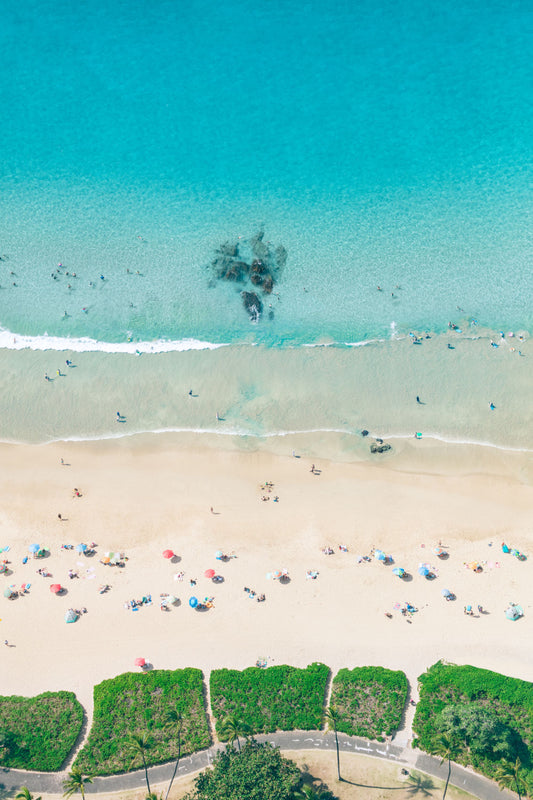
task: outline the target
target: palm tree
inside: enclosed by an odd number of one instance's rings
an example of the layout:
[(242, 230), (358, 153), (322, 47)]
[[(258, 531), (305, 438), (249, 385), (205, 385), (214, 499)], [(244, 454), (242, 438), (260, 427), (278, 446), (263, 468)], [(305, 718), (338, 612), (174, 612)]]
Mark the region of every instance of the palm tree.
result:
[(233, 715), (227, 715), (219, 727), (220, 733), (232, 746), (236, 739), (237, 743), (238, 749), (240, 751), (240, 745), (239, 736), (247, 737), (250, 733), (250, 729), (249, 725), (243, 722)]
[(89, 784), (92, 783), (92, 779), (89, 775), (84, 775), (82, 771), (77, 767), (73, 766), (71, 772), (68, 773), (68, 778), (63, 783), (64, 792), (63, 796), (66, 798), (72, 797), (75, 793), (80, 792), (83, 800), (85, 797), (85, 784)]
[(337, 758), (338, 780), (342, 781), (343, 779), (340, 772), (340, 762), (339, 749), (337, 729), (337, 723), (340, 717), (338, 713), (332, 705), (325, 711), (325, 716), (328, 724), (327, 729), (333, 728), (335, 736), (336, 750)]
[(178, 709), (171, 709), (167, 716), (168, 720), (176, 723), (177, 733), (178, 754), (175, 766), (165, 798), (165, 800), (168, 800), (168, 796), (177, 772), (181, 754), (181, 735), (183, 723), (182, 716)]
[(150, 747), (152, 743), (150, 735), (147, 733), (142, 733), (140, 734), (133, 734), (130, 736), (129, 747), (133, 754), (134, 760), (140, 753), (145, 773), (145, 777), (148, 793), (149, 796), (151, 793), (145, 754)]
[(521, 766), (521, 762), (518, 756), (514, 764), (506, 760), (502, 760), (501, 765), (496, 769), (495, 777), (501, 790), (505, 788), (509, 788), (516, 791), (520, 800), (521, 800), (521, 792), (526, 792), (526, 787)]
[(26, 786), (22, 786), (19, 791), (15, 796), (15, 800), (42, 800), (42, 797), (34, 797)]
[(437, 755), (441, 757), (440, 765), (442, 765), (446, 759), (448, 763), (448, 772), (443, 794), (443, 800), (445, 799), (451, 774), (451, 761), (457, 754), (457, 745), (449, 734), (442, 733), (436, 741), (435, 751)]

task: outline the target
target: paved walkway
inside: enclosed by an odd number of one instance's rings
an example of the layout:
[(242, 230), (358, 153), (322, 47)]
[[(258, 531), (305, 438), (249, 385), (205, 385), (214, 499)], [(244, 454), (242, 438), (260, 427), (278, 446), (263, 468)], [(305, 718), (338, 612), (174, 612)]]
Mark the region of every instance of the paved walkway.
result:
[[(447, 773), (447, 762), (441, 765), (440, 760), (402, 743), (379, 743), (360, 738), (339, 734), (340, 752), (359, 754), (389, 760), (407, 769), (415, 769), (445, 781)], [(39, 773), (4, 769), (0, 774), (0, 800), (7, 797), (24, 784), (33, 792), (61, 794), (63, 781), (67, 773)], [(450, 783), (482, 800), (516, 800), (516, 795), (499, 789), (495, 783), (468, 769), (452, 764)], [(335, 742), (333, 733), (324, 734), (306, 731), (291, 731), (255, 737), (259, 741), (268, 741), (284, 750), (335, 750)], [(86, 794), (105, 793), (145, 787), (144, 770), (103, 778), (95, 778), (92, 784), (87, 785)], [(181, 759), (177, 778), (193, 773), (210, 765), (217, 750), (224, 746), (219, 745)], [(174, 767), (174, 763), (149, 768), (149, 780), (155, 786), (170, 780)], [(342, 758), (341, 754), (341, 775), (342, 771)]]

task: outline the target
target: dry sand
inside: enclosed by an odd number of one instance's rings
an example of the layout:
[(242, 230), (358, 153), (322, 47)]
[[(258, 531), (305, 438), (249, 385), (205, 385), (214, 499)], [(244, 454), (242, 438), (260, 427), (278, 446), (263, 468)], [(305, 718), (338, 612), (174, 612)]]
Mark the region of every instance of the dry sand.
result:
[[(0, 587), (31, 582), (29, 593), (12, 601), (0, 596), (0, 631), (12, 646), (2, 648), (2, 694), (32, 695), (47, 690), (72, 689), (91, 715), (93, 684), (134, 668), (134, 659), (142, 655), (157, 668), (199, 667), (206, 671), (219, 667), (245, 668), (264, 656), (270, 664), (287, 663), (300, 666), (319, 660), (336, 669), (374, 663), (405, 670), (411, 681), (439, 658), (493, 669), (533, 681), (533, 639), (528, 635), (533, 601), (530, 560), (522, 562), (500, 550), (502, 540), (528, 553), (533, 505), (530, 456), (497, 455), (482, 448), (471, 457), (471, 468), (455, 475), (446, 447), (415, 464), (407, 452), (403, 460), (355, 464), (315, 463), (321, 474), (312, 474), (307, 459), (186, 447), (179, 436), (145, 436), (108, 442), (0, 446), (0, 546), (9, 545), (10, 575), (0, 575)], [(355, 556), (368, 554), (373, 546), (382, 548), (414, 576), (411, 582), (402, 581), (380, 562), (358, 563)], [(62, 543), (97, 542), (97, 555), (89, 559), (59, 548)], [(103, 566), (98, 560), (106, 550), (123, 550), (128, 558), (125, 568)], [(50, 548), (50, 558), (21, 564), (32, 541)], [(187, 606), (190, 595), (214, 597), (214, 608), (200, 614)], [(523, 604), (525, 617), (514, 624), (503, 616), (509, 600)], [(124, 602), (150, 593), (154, 603), (135, 612), (124, 609)], [(166, 613), (159, 609), (159, 594), (175, 593), (182, 603)], [(406, 600), (419, 609), (409, 623), (392, 605)], [(438, 577), (431, 582), (416, 574), (420, 561), (437, 567)], [(88, 612), (74, 624), (64, 624), (64, 611), (85, 606)], [(288, 584), (266, 579), (266, 573), (285, 568), (291, 576)], [(431, 551), (440, 540), (448, 549), (450, 558), (441, 562)], [(467, 603), (484, 606), (486, 613), (469, 617), (462, 612)], [(214, 567), (225, 579), (216, 586), (202, 574)], [(463, 565), (475, 559), (486, 563), (482, 574), (475, 574)], [(267, 594), (264, 604), (248, 598), (243, 587)], [(57, 581), (68, 589), (66, 596), (53, 596), (48, 586)], [(213, 557), (219, 548), (238, 557), (223, 564)], [(444, 586), (457, 594), (456, 602), (445, 602), (440, 593)], [(181, 559), (173, 564), (161, 556), (170, 547)], [(260, 489), (266, 480), (275, 483), (271, 495)], [(35, 572), (44, 565), (54, 578), (43, 578)], [(305, 579), (308, 568), (320, 571), (317, 580)], [(98, 594), (103, 582), (112, 585), (107, 594)], [(68, 569), (78, 570), (80, 578), (69, 580)], [(322, 546), (332, 546), (334, 555), (322, 555)], [(182, 570), (186, 574), (182, 583), (173, 579)], [(348, 553), (339, 552), (338, 544), (347, 544)], [(83, 497), (72, 496), (76, 486)]]

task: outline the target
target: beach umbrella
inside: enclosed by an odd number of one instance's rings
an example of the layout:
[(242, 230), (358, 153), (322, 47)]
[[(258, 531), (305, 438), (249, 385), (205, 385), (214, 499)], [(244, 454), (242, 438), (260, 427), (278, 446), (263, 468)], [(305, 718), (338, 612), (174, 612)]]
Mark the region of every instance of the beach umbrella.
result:
[(446, 551), (440, 546), (433, 549), (433, 553), (439, 557), (440, 557), (446, 554)]
[(174, 557), (174, 554), (172, 550), (168, 549), (167, 548), (164, 552), (163, 550), (163, 557), (166, 559), (170, 559)]
[(399, 567), (393, 569), (393, 574), (401, 578), (403, 578), (405, 574), (405, 570), (403, 568)]
[(7, 565), (3, 563), (1, 563), (0, 566), (0, 574), (1, 574), (7, 571)]
[(105, 564), (109, 564), (111, 560), (109, 556), (105, 556), (101, 559), (101, 563)]
[(78, 543), (80, 544), (76, 545), (76, 550), (78, 553), (82, 553), (86, 552), (87, 548), (87, 544), (83, 543)]
[(140, 667), (144, 667), (146, 663), (145, 659), (141, 657), (135, 658), (134, 665)]
[(208, 569), (204, 572), (204, 576), (207, 578), (211, 578), (212, 579), (215, 575), (216, 574), (214, 569)]
[(198, 605), (199, 600), (195, 597), (193, 596), (189, 598), (189, 604), (191, 608), (196, 608)]
[(37, 553), (40, 549), (40, 544), (34, 543), (35, 544), (31, 544), (28, 548), (29, 552), (33, 554)]
[(441, 591), (442, 596), (446, 597), (450, 597), (452, 594), (453, 593), (449, 590), (445, 588)]
[(386, 559), (386, 555), (383, 551), (379, 550), (376, 550), (374, 556), (375, 554), (375, 558), (380, 561), (385, 561)]
[(10, 598), (14, 593), (13, 589), (11, 587), (7, 587), (4, 591), (3, 593), (5, 598)]
[(275, 579), (277, 579), (281, 578), (282, 574), (282, 572), (281, 570), (277, 570), (272, 573), (272, 577)]
[(173, 595), (168, 595), (164, 600), (167, 605), (169, 604), (173, 604), (177, 602), (178, 598)]
[(72, 609), (68, 609), (64, 616), (65, 622), (68, 623), (72, 623), (78, 620), (78, 614)]
[(59, 584), (55, 583), (50, 585), (50, 590), (52, 593), (57, 594), (61, 592), (62, 590), (62, 586)]
[(217, 550), (215, 554), (215, 558), (218, 560), (220, 560), (222, 559), (224, 554), (223, 553), (221, 550)]
[(425, 577), (426, 576), (429, 574), (429, 570), (425, 565), (424, 567), (423, 565), (418, 568), (418, 574)]
[(516, 620), (523, 616), (523, 611), (521, 607), (515, 604), (511, 604), (505, 612), (506, 617), (511, 620)]

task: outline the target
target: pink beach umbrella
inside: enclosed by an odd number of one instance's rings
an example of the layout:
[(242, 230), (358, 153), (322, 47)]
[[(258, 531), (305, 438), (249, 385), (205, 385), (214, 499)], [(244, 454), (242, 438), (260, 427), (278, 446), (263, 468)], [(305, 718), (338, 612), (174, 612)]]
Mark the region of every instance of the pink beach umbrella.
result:
[(60, 593), (62, 591), (62, 587), (61, 585), (56, 583), (57, 584), (51, 584), (50, 587), (50, 591), (56, 594)]
[(135, 659), (134, 664), (134, 665), (139, 667), (143, 667), (146, 665), (146, 661), (144, 658), (140, 657), (139, 657)]
[(163, 557), (166, 559), (170, 559), (174, 557), (174, 554), (172, 550), (168, 549), (166, 549), (163, 553)]
[(204, 573), (204, 577), (211, 579), (216, 575), (214, 574), (216, 574), (214, 569), (207, 569)]

